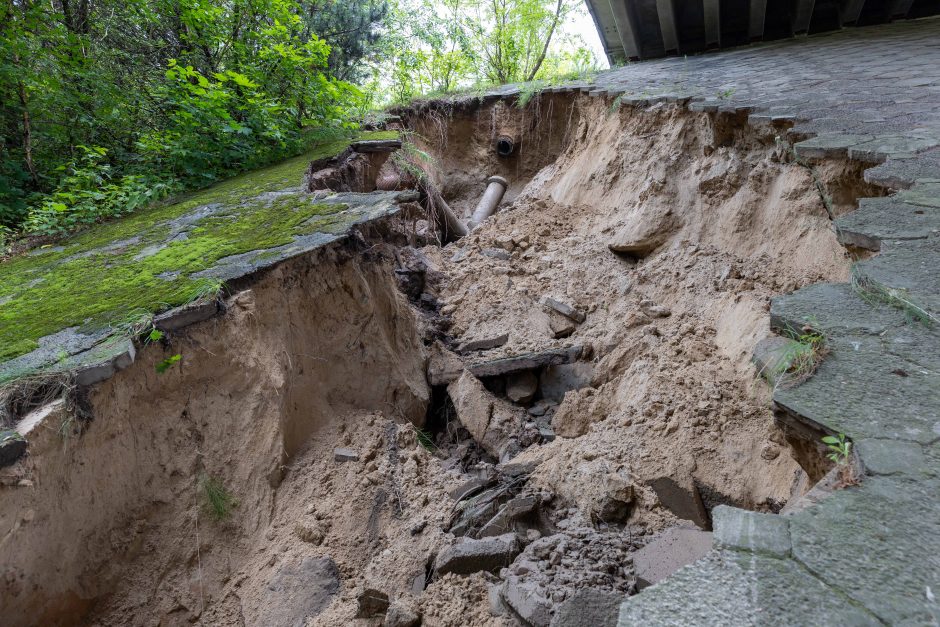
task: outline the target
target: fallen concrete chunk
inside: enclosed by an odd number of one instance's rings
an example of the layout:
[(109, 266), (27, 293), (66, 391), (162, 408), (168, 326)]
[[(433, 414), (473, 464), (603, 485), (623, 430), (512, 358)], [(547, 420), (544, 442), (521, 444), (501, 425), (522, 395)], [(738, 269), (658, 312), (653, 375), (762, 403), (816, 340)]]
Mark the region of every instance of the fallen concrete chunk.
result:
[(543, 305), (578, 323), (582, 323), (585, 321), (586, 317), (585, 313), (567, 304), (546, 296), (542, 300)]
[(510, 334), (506, 333), (501, 335), (468, 341), (460, 345), (459, 352), (463, 353), (477, 351), (487, 350), (499, 347), (505, 345), (508, 341)]
[(554, 617), (550, 623), (551, 627), (613, 627), (617, 625), (621, 603), (625, 601), (625, 595), (620, 592), (587, 588), (582, 588), (560, 605)]
[(535, 627), (548, 627), (551, 620), (551, 601), (545, 597), (541, 588), (535, 581), (526, 580), (513, 576), (504, 581), (501, 591), (501, 595), (506, 604), (510, 606), (526, 624)]
[(428, 381), (433, 386), (437, 386), (446, 385), (458, 379), (462, 373), (464, 369), (463, 363), (457, 355), (447, 349), (439, 342), (435, 342), (432, 346), (429, 352), (429, 359), (427, 369)]
[(456, 501), (460, 501), (488, 487), (492, 482), (491, 480), (483, 478), (474, 478), (465, 482), (456, 488), (451, 490), (448, 494)]
[(637, 587), (641, 589), (656, 584), (686, 565), (692, 563), (705, 556), (712, 549), (712, 533), (694, 529), (674, 527), (661, 534), (643, 548), (633, 554), (634, 566), (637, 578)]
[(477, 377), (484, 377), (503, 376), (529, 370), (535, 370), (546, 366), (571, 363), (575, 362), (581, 355), (582, 347), (578, 345), (569, 348), (553, 349), (537, 353), (533, 353), (484, 362), (479, 362), (470, 366), (470, 371)]
[(548, 325), (549, 335), (555, 339), (560, 339), (568, 337), (572, 335), (576, 329), (575, 323), (570, 319), (562, 315), (555, 312), (549, 312), (548, 319)]
[(500, 568), (508, 566), (520, 552), (520, 547), (515, 534), (510, 533), (501, 536), (479, 539), (462, 538), (455, 544), (441, 551), (435, 560), (434, 569), (436, 576), (440, 577), (448, 573), (466, 575), (482, 571), (497, 572)]
[(532, 371), (525, 371), (517, 374), (510, 375), (507, 380), (506, 389), (506, 395), (512, 401), (518, 403), (527, 403), (532, 400), (536, 393), (538, 388), (538, 379)]
[(334, 458), (336, 462), (344, 462), (357, 461), (360, 459), (357, 451), (347, 448), (336, 448), (334, 451)]
[(366, 588), (358, 595), (358, 610), (355, 618), (371, 618), (385, 613), (389, 606), (389, 598), (387, 594), (373, 588)]
[(479, 538), (499, 536), (513, 531), (515, 522), (532, 514), (540, 504), (540, 499), (538, 495), (525, 495), (515, 497), (506, 503), (491, 520), (484, 525), (477, 534)]
[(498, 458), (506, 451), (506, 447), (517, 436), (524, 421), (525, 410), (496, 397), (483, 386), (482, 382), (466, 370), (458, 380), (448, 385), (448, 394), (453, 402), (459, 422), (466, 428), (477, 443), (485, 450)]
[(661, 504), (672, 512), (677, 517), (694, 522), (697, 526), (703, 529), (709, 528), (709, 520), (700, 495), (691, 478), (676, 479), (668, 476), (657, 478), (649, 482), (649, 486), (654, 490)]

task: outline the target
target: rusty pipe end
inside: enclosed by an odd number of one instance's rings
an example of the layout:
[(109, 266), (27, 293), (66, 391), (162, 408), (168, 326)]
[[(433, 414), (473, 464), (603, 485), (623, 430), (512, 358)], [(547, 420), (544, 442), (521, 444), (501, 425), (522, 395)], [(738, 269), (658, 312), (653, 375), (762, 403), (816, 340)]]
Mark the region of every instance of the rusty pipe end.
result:
[(501, 135), (496, 139), (495, 147), (497, 154), (502, 157), (507, 157), (511, 155), (515, 152), (517, 143), (515, 139), (508, 135)]

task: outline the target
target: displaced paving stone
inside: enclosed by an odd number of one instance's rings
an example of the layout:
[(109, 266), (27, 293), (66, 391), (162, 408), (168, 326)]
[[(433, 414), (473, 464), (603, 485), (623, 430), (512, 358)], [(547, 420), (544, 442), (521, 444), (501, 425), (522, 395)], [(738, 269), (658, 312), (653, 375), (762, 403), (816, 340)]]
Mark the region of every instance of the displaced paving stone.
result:
[(538, 389), (538, 379), (532, 371), (525, 371), (508, 376), (506, 384), (506, 395), (513, 402), (525, 404), (532, 400)]
[(576, 330), (576, 323), (570, 319), (556, 312), (549, 312), (548, 319), (548, 325), (549, 335), (555, 339), (562, 339), (571, 336)]
[(540, 506), (540, 498), (536, 495), (522, 495), (513, 498), (501, 507), (497, 514), (481, 528), (477, 535), (478, 538), (498, 536), (514, 531), (514, 526), (517, 521), (531, 515)]
[(839, 592), (821, 582), (793, 561), (734, 551), (715, 551), (639, 594), (623, 601), (618, 627), (693, 625), (783, 625), (796, 626), (821, 624), (820, 613), (823, 607), (831, 625), (875, 626), (883, 624), (869, 613), (848, 600)]
[(790, 554), (791, 544), (787, 518), (775, 515), (752, 512), (723, 505), (719, 505), (711, 511), (714, 529), (714, 543), (716, 547), (738, 549), (784, 558)]
[(456, 501), (460, 501), (484, 489), (493, 483), (492, 480), (481, 478), (473, 478), (463, 483), (459, 486), (451, 490), (448, 494)]
[(541, 302), (544, 306), (578, 323), (582, 323), (585, 321), (586, 317), (585, 313), (567, 304), (547, 296), (544, 296)]
[(511, 533), (500, 536), (481, 539), (461, 538), (453, 545), (442, 550), (435, 560), (434, 571), (437, 577), (450, 573), (466, 575), (482, 571), (495, 572), (511, 563), (521, 550), (516, 535)]
[(887, 475), (902, 474), (916, 476), (927, 471), (927, 460), (921, 445), (914, 442), (878, 439), (864, 439), (854, 443), (855, 450), (861, 458), (862, 464), (868, 473), (878, 475)]
[(359, 455), (357, 451), (347, 448), (336, 448), (334, 451), (334, 460), (341, 463), (346, 462), (354, 462), (359, 460)]
[(688, 528), (674, 527), (660, 534), (644, 547), (633, 554), (634, 565), (637, 579), (637, 585), (640, 590), (663, 580), (684, 566), (692, 563), (705, 556), (712, 548), (712, 533)]
[(247, 617), (246, 624), (258, 627), (304, 627), (308, 618), (316, 616), (328, 606), (340, 588), (339, 572), (334, 562), (328, 557), (317, 558), (307, 557), (298, 562), (285, 562), (275, 571), (263, 593), (257, 617)]
[(476, 376), (481, 378), (507, 375), (528, 370), (536, 370), (546, 366), (573, 363), (581, 356), (582, 346), (574, 346), (566, 349), (555, 349), (512, 357), (504, 358), (492, 361), (478, 362), (470, 366), (470, 371)]
[(657, 478), (648, 482), (662, 505), (668, 509), (677, 517), (691, 521), (704, 530), (709, 528), (709, 520), (700, 495), (690, 475), (680, 478), (666, 476)]
[(609, 591), (585, 588), (577, 591), (574, 595), (559, 606), (550, 624), (551, 627), (616, 627), (619, 615), (620, 605), (623, 600), (623, 594)]
[(505, 345), (508, 341), (510, 334), (506, 333), (501, 335), (468, 341), (460, 345), (458, 350), (462, 353), (477, 351), (487, 350), (499, 347)]
[(389, 598), (387, 594), (373, 588), (365, 588), (357, 597), (358, 607), (356, 618), (371, 618), (385, 613), (389, 606)]
[(402, 144), (401, 140), (364, 140), (355, 142), (351, 146), (354, 151), (362, 153), (370, 153), (393, 152), (401, 148)]
[(814, 138), (797, 143), (794, 147), (796, 154), (801, 157), (814, 159), (847, 158), (849, 148), (872, 139), (872, 135), (825, 134), (821, 134)]
[(940, 209), (904, 203), (895, 197), (861, 199), (857, 210), (835, 219), (836, 234), (843, 245), (875, 251), (879, 251), (884, 240), (898, 240), (923, 239), (940, 232)]
[(27, 442), (23, 436), (14, 430), (4, 430), (0, 432), (0, 467), (4, 467), (9, 466), (15, 463), (26, 453), (28, 446)]
[(465, 371), (458, 380), (450, 384), (447, 389), (455, 408), (458, 420), (469, 432), (478, 445), (491, 454), (498, 458), (506, 451), (506, 447), (516, 439), (524, 420), (525, 410), (495, 396), (485, 388), (482, 382), (469, 371)]

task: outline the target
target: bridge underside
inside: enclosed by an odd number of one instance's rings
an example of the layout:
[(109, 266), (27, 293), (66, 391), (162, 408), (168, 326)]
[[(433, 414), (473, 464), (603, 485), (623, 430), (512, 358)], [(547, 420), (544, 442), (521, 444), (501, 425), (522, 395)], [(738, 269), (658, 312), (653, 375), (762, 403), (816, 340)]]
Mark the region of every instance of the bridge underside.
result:
[(585, 0), (594, 19), (611, 64), (621, 64), (627, 61), (674, 55), (691, 54), (708, 50), (738, 46), (757, 41), (765, 41), (840, 29), (844, 27), (870, 25), (901, 19), (911, 19), (940, 14), (940, 0)]

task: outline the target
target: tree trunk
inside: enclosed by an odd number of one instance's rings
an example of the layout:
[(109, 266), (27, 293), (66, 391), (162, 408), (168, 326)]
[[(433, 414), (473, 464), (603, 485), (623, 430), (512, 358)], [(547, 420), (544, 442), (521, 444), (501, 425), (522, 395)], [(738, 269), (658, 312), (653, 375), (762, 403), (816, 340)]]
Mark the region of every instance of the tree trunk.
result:
[(554, 17), (542, 50), (534, 65), (526, 79), (527, 82), (534, 80), (535, 77), (546, 57), (549, 46), (553, 37), (554, 32), (559, 22), (563, 5), (563, 0), (558, 0)]

